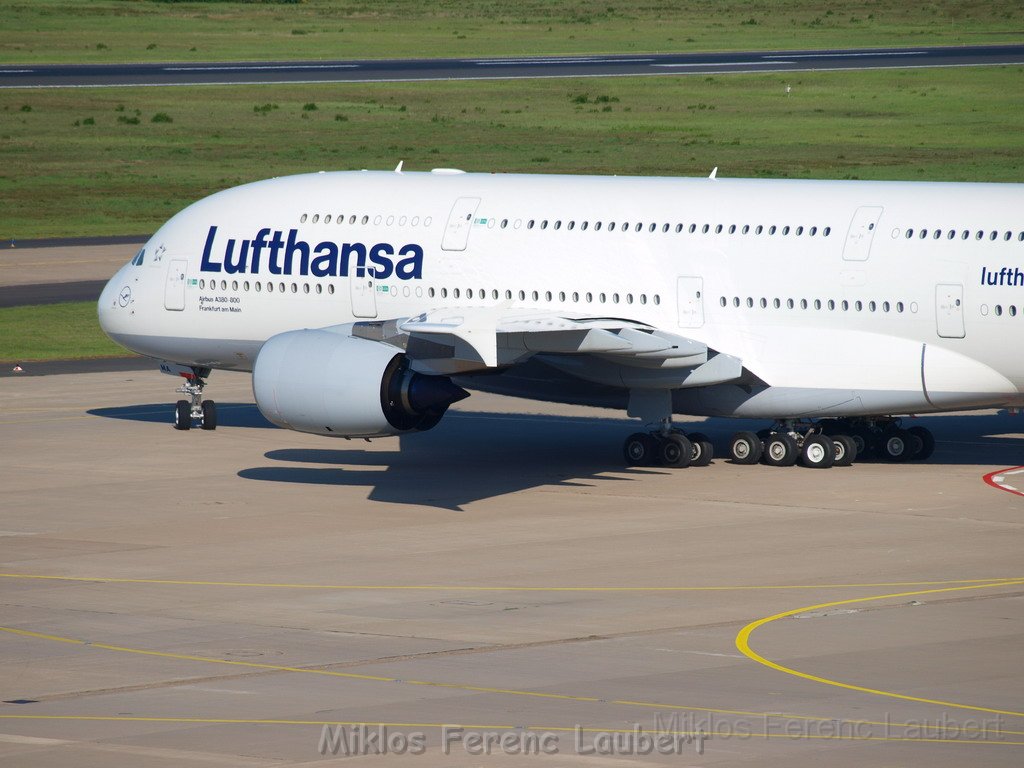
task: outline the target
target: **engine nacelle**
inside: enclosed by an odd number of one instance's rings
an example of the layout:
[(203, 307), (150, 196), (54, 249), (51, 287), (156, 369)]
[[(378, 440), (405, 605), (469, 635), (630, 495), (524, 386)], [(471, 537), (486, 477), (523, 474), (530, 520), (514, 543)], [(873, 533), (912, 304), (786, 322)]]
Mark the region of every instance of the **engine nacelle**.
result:
[(451, 404), (468, 396), (467, 392), (454, 384), (447, 377), (422, 375), (412, 371), (406, 356), (394, 346), (351, 336), (344, 327), (338, 330), (300, 330), (283, 333), (270, 338), (261, 348), (253, 367), (253, 389), (257, 405), (264, 416), (276, 425), (302, 432), (341, 437), (381, 437), (434, 427)]

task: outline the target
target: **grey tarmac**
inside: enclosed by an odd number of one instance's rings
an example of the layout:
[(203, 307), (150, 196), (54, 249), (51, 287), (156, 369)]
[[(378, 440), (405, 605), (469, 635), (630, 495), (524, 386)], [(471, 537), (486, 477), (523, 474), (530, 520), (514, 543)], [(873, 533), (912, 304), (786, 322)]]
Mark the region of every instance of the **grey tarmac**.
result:
[[(368, 723), (399, 741), (423, 735), (425, 755), (363, 757), (358, 765), (874, 765), (1019, 766), (1024, 755), (1024, 563), (1021, 556), (1024, 498), (984, 484), (981, 477), (1024, 457), (1024, 421), (996, 412), (920, 418), (939, 438), (935, 457), (921, 465), (862, 464), (828, 471), (735, 466), (720, 459), (700, 470), (623, 469), (618, 447), (632, 425), (614, 413), (474, 394), (428, 434), (366, 442), (334, 441), (270, 428), (253, 405), (248, 375), (217, 373), (206, 393), (221, 404), (218, 430), (177, 432), (170, 427), (174, 380), (153, 370), (1, 379), (0, 504), (0, 763), (21, 766), (121, 766), (349, 764), (354, 758), (318, 753), (324, 724)], [(591, 753), (634, 726), (704, 733), (703, 755), (680, 735), (676, 754)], [(470, 752), (451, 730), (445, 755), (442, 724), (478, 725), (513, 748), (531, 734), (553, 733), (557, 756)], [(698, 426), (720, 444), (743, 423), (713, 419)]]

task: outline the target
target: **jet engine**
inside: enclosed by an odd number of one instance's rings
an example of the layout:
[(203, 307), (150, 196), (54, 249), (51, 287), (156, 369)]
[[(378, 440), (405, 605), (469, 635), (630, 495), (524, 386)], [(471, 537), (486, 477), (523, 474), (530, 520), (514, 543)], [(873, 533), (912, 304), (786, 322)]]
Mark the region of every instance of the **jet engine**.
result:
[(296, 330), (273, 336), (261, 348), (253, 366), (253, 389), (257, 405), (264, 416), (276, 425), (298, 431), (329, 436), (371, 438), (429, 429), (436, 425), (451, 404), (468, 396), (467, 392), (451, 382), (448, 377), (424, 375), (411, 371), (408, 358), (399, 348), (385, 343), (351, 336), (347, 325), (334, 330)]

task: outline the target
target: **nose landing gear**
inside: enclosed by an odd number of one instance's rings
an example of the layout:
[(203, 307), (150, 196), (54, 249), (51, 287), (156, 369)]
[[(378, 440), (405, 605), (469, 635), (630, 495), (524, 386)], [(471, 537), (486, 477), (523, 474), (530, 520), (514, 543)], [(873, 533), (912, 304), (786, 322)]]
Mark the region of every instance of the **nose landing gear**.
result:
[(202, 430), (215, 430), (217, 425), (217, 411), (215, 402), (211, 400), (203, 400), (202, 395), (206, 383), (203, 379), (209, 375), (209, 369), (197, 368), (193, 367), (190, 374), (183, 372), (179, 374), (185, 379), (185, 383), (175, 391), (181, 394), (187, 395), (189, 399), (181, 399), (176, 402), (174, 414), (174, 429), (179, 430), (190, 430), (193, 420), (198, 420)]

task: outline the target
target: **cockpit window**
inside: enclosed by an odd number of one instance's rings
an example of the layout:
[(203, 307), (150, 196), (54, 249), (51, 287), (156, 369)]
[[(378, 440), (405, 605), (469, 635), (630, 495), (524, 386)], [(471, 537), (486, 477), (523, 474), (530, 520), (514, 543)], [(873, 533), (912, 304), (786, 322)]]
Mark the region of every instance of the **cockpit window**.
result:
[(139, 251), (133, 259), (132, 258), (131, 264), (137, 266), (142, 265), (145, 255), (145, 250), (144, 248)]

